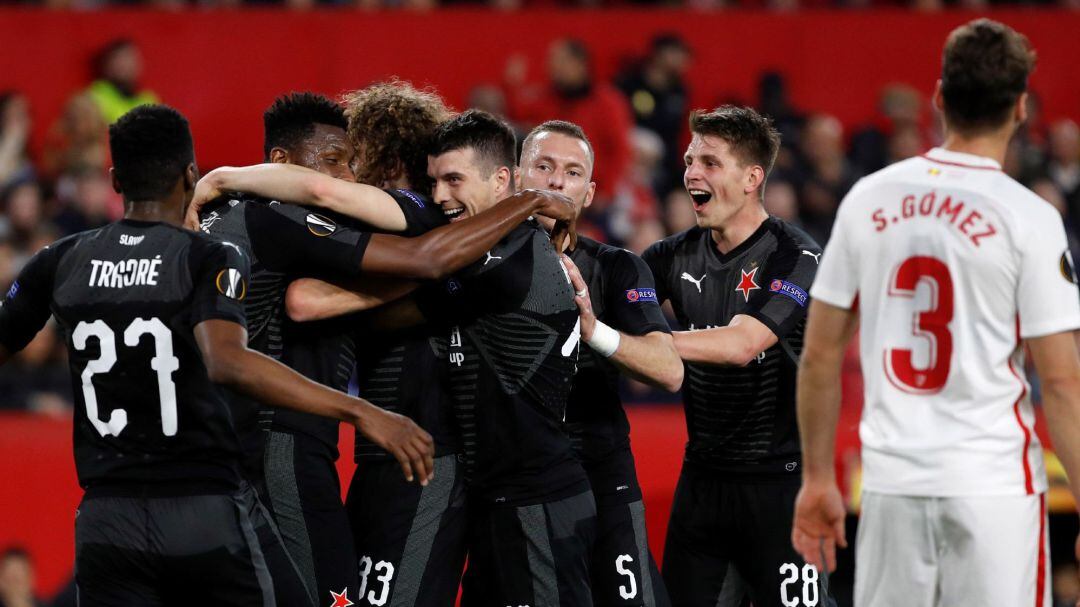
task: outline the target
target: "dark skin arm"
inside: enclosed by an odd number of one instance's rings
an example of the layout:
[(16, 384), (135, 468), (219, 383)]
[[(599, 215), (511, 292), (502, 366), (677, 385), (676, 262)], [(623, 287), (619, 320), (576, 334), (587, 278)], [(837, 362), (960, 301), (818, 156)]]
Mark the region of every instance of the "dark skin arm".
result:
[(541, 214), (555, 219), (557, 223), (551, 239), (560, 241), (568, 234), (571, 238), (571, 249), (576, 243), (576, 213), (572, 202), (562, 195), (547, 191), (524, 190), (501, 201), (490, 209), (461, 221), (440, 227), (413, 239), (385, 234), (373, 234), (361, 262), (362, 271), (385, 274), (414, 279), (434, 280), (446, 277), (480, 258), (511, 231), (533, 214)]
[(225, 385), (267, 404), (345, 421), (356, 427), (362, 434), (393, 455), (398, 461), (407, 480), (412, 481), (415, 477), (425, 486), (433, 474), (434, 443), (430, 435), (407, 418), (382, 409), (365, 400), (352, 397), (312, 381), (273, 359), (247, 347), (247, 332), (239, 323), (223, 320), (207, 320), (196, 325), (194, 333), (211, 381)]

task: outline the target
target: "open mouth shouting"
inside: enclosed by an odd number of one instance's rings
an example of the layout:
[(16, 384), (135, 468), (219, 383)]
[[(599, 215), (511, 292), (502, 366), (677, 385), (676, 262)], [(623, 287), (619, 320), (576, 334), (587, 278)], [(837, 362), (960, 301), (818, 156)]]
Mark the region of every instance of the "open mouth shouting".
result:
[(712, 193), (707, 191), (695, 188), (688, 188), (688, 192), (693, 201), (695, 211), (699, 211), (703, 209), (705, 204), (707, 204), (712, 198)]

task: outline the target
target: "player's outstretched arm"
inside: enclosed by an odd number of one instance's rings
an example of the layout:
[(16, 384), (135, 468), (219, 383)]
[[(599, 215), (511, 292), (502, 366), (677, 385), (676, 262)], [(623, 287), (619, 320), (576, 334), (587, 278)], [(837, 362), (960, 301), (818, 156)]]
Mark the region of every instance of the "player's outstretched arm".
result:
[[(1047, 424), (1055, 452), (1065, 469), (1074, 498), (1080, 505), (1080, 356), (1077, 349), (1077, 334), (1073, 332), (1063, 332), (1028, 340), (1028, 344), (1040, 383)], [(1080, 559), (1080, 537), (1075, 548)]]
[(408, 418), (384, 410), (365, 400), (352, 397), (307, 379), (295, 371), (265, 355), (248, 348), (246, 331), (242, 325), (228, 320), (213, 319), (201, 322), (195, 326), (194, 332), (211, 381), (229, 386), (253, 398), (271, 405), (338, 419), (350, 423), (369, 439), (392, 454), (400, 464), (407, 480), (417, 479), (425, 486), (433, 474), (434, 443), (431, 436)]
[(778, 340), (776, 334), (762, 322), (750, 316), (741, 314), (734, 316), (728, 326), (692, 331), (677, 331), (672, 334), (676, 350), (683, 361), (720, 365), (741, 366), (749, 364), (763, 352), (776, 344)]
[(575, 298), (581, 317), (581, 340), (610, 360), (624, 373), (637, 380), (671, 392), (678, 391), (683, 383), (684, 366), (675, 349), (671, 335), (657, 330), (640, 336), (618, 331), (597, 320), (593, 310), (587, 285), (579, 270), (570, 258), (564, 255), (562, 259), (576, 293)]
[(198, 229), (200, 208), (226, 193), (237, 191), (286, 202), (315, 206), (357, 219), (377, 229), (395, 232), (405, 231), (408, 226), (405, 215), (394, 199), (387, 192), (373, 186), (341, 180), (304, 167), (289, 164), (268, 163), (244, 167), (221, 167), (206, 174), (199, 182), (184, 222), (191, 229)]
[(302, 278), (294, 281), (289, 285), (286, 296), (286, 310), (292, 321), (305, 322), (320, 320), (368, 310), (389, 303), (407, 295), (419, 286), (417, 282), (398, 279), (378, 277), (370, 277), (358, 280), (345, 281), (338, 283), (311, 278)]
[(844, 352), (857, 327), (856, 312), (813, 300), (810, 305), (805, 342), (799, 366), (797, 385), (797, 414), (802, 448), (803, 470), (803, 484), (796, 501), (792, 533), (793, 545), (806, 561), (828, 571), (835, 570), (835, 546), (846, 547), (844, 523), (845, 511), (835, 476), (834, 445), (841, 401), (840, 378)]
[(407, 238), (385, 234), (372, 234), (361, 263), (362, 271), (384, 274), (412, 279), (434, 280), (446, 277), (480, 258), (518, 225), (532, 215), (537, 214), (552, 218), (568, 226), (571, 243), (577, 243), (573, 227), (577, 215), (570, 199), (551, 191), (523, 190), (501, 201), (488, 210), (460, 221), (439, 227), (415, 238)]

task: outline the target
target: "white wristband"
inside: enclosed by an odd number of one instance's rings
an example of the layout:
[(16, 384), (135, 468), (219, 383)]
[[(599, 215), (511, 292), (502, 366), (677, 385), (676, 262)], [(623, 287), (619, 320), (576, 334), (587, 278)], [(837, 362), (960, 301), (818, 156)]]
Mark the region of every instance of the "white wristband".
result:
[(596, 320), (593, 333), (587, 344), (598, 353), (606, 358), (611, 357), (617, 350), (620, 344), (621, 336), (619, 332), (600, 321)]

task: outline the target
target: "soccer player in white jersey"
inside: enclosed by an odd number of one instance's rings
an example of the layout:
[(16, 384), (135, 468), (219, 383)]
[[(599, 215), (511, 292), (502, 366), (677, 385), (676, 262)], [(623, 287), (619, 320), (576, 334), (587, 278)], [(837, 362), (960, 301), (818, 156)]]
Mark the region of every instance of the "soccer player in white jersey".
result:
[(942, 71), (933, 99), (945, 116), (946, 142), (923, 156), (897, 163), (860, 181), (843, 201), (814, 285), (798, 386), (798, 418), (803, 442), (804, 478), (794, 517), (792, 541), (807, 561), (835, 567), (835, 545), (844, 546), (844, 510), (835, 479), (833, 450), (840, 400), (839, 377), (843, 353), (858, 324), (866, 395), (860, 430), (863, 459), (863, 499), (856, 549), (855, 604), (859, 606), (1050, 605), (1046, 502), (1047, 481), (1023, 364), (1024, 344), (1030, 350), (1041, 385), (1042, 401), (1054, 446), (1069, 476), (1074, 495), (1080, 497), (1080, 365), (1074, 333), (1080, 326), (1080, 300), (1061, 218), (1052, 206), (1001, 172), (1008, 140), (1025, 117), (1026, 82), (1035, 58), (1026, 38), (1003, 24), (981, 19), (953, 30), (945, 43)]

